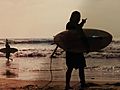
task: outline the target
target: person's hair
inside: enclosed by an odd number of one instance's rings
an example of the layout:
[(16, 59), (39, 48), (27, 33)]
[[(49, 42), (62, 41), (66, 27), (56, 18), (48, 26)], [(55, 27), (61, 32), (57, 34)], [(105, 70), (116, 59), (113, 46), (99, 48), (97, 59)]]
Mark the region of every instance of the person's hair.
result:
[(70, 18), (70, 22), (78, 23), (80, 20), (81, 16), (80, 12), (76, 11), (75, 11), (73, 12), (72, 13)]

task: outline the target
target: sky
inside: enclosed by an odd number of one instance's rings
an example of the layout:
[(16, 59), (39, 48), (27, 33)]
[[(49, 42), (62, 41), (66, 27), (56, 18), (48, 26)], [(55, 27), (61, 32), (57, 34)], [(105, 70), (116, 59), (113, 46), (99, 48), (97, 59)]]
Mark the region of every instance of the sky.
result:
[(51, 38), (57, 34), (58, 33), (65, 30), (66, 23), (69, 21), (70, 16), (71, 12), (76, 10), (81, 12), (82, 16), (82, 18), (87, 18), (87, 22), (84, 27), (87, 28), (94, 28), (101, 29), (107, 31), (113, 35), (113, 38), (120, 38), (120, 18), (119, 20), (120, 14), (120, 9), (119, 11), (120, 5), (119, 6), (120, 0), (0, 0), (0, 38)]

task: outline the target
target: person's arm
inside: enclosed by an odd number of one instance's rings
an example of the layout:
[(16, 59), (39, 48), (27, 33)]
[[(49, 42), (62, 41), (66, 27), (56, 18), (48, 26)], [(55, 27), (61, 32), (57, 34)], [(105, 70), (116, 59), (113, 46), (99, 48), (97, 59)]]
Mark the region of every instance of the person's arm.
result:
[(80, 27), (82, 30), (82, 28), (86, 22), (87, 18), (86, 19), (82, 19), (82, 21), (79, 25), (79, 29)]
[(82, 32), (83, 42), (85, 46), (87, 49), (87, 53), (89, 53), (90, 49), (89, 43), (87, 38), (82, 28), (86, 22), (87, 18), (86, 19), (82, 19), (82, 21), (79, 25), (80, 27), (78, 28), (81, 28)]

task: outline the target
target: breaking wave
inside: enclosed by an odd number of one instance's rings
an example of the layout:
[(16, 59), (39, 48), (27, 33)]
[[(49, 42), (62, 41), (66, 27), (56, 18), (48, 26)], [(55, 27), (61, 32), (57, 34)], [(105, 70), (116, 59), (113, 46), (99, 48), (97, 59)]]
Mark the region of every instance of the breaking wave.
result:
[[(49, 57), (53, 51), (56, 45), (50, 45), (54, 42), (53, 41), (52, 39), (11, 39), (13, 40), (9, 40), (10, 44), (14, 46), (17, 44), (18, 46), (15, 47), (17, 47), (20, 49), (18, 50), (19, 51), (15, 53), (14, 56), (19, 57)], [(87, 58), (108, 58), (106, 59), (111, 58), (120, 58), (120, 41), (118, 40), (113, 40), (110, 45), (105, 48), (99, 51), (93, 52), (89, 52), (91, 53), (85, 54), (86, 59)], [(63, 50), (59, 48), (56, 53), (55, 55), (56, 59), (57, 57), (61, 58), (59, 57), (64, 58), (65, 56), (65, 52), (63, 52)], [(27, 44), (28, 45), (30, 46), (26, 48), (21, 48), (21, 47), (19, 48), (19, 45), (21, 45), (21, 43), (23, 47)], [(0, 41), (1, 44), (4, 44), (4, 40), (2, 38)], [(6, 56), (2, 53), (0, 53), (0, 57)], [(34, 46), (36, 45), (39, 47)]]

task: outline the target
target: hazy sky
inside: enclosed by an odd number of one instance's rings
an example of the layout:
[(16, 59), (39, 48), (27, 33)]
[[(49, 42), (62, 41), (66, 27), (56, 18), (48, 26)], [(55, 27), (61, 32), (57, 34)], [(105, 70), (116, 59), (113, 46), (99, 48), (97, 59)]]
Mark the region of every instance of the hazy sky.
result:
[(81, 12), (82, 16), (82, 18), (88, 18), (86, 25), (83, 27), (90, 28), (95, 28), (102, 29), (109, 32), (113, 35), (114, 38), (116, 38), (120, 37), (120, 18), (119, 20), (120, 14), (120, 9), (119, 11), (120, 5), (120, 0), (0, 0), (0, 38), (38, 38), (45, 37), (43, 38), (53, 37), (53, 36), (61, 31), (65, 30), (65, 25), (69, 20), (70, 15), (72, 11), (77, 10)]

